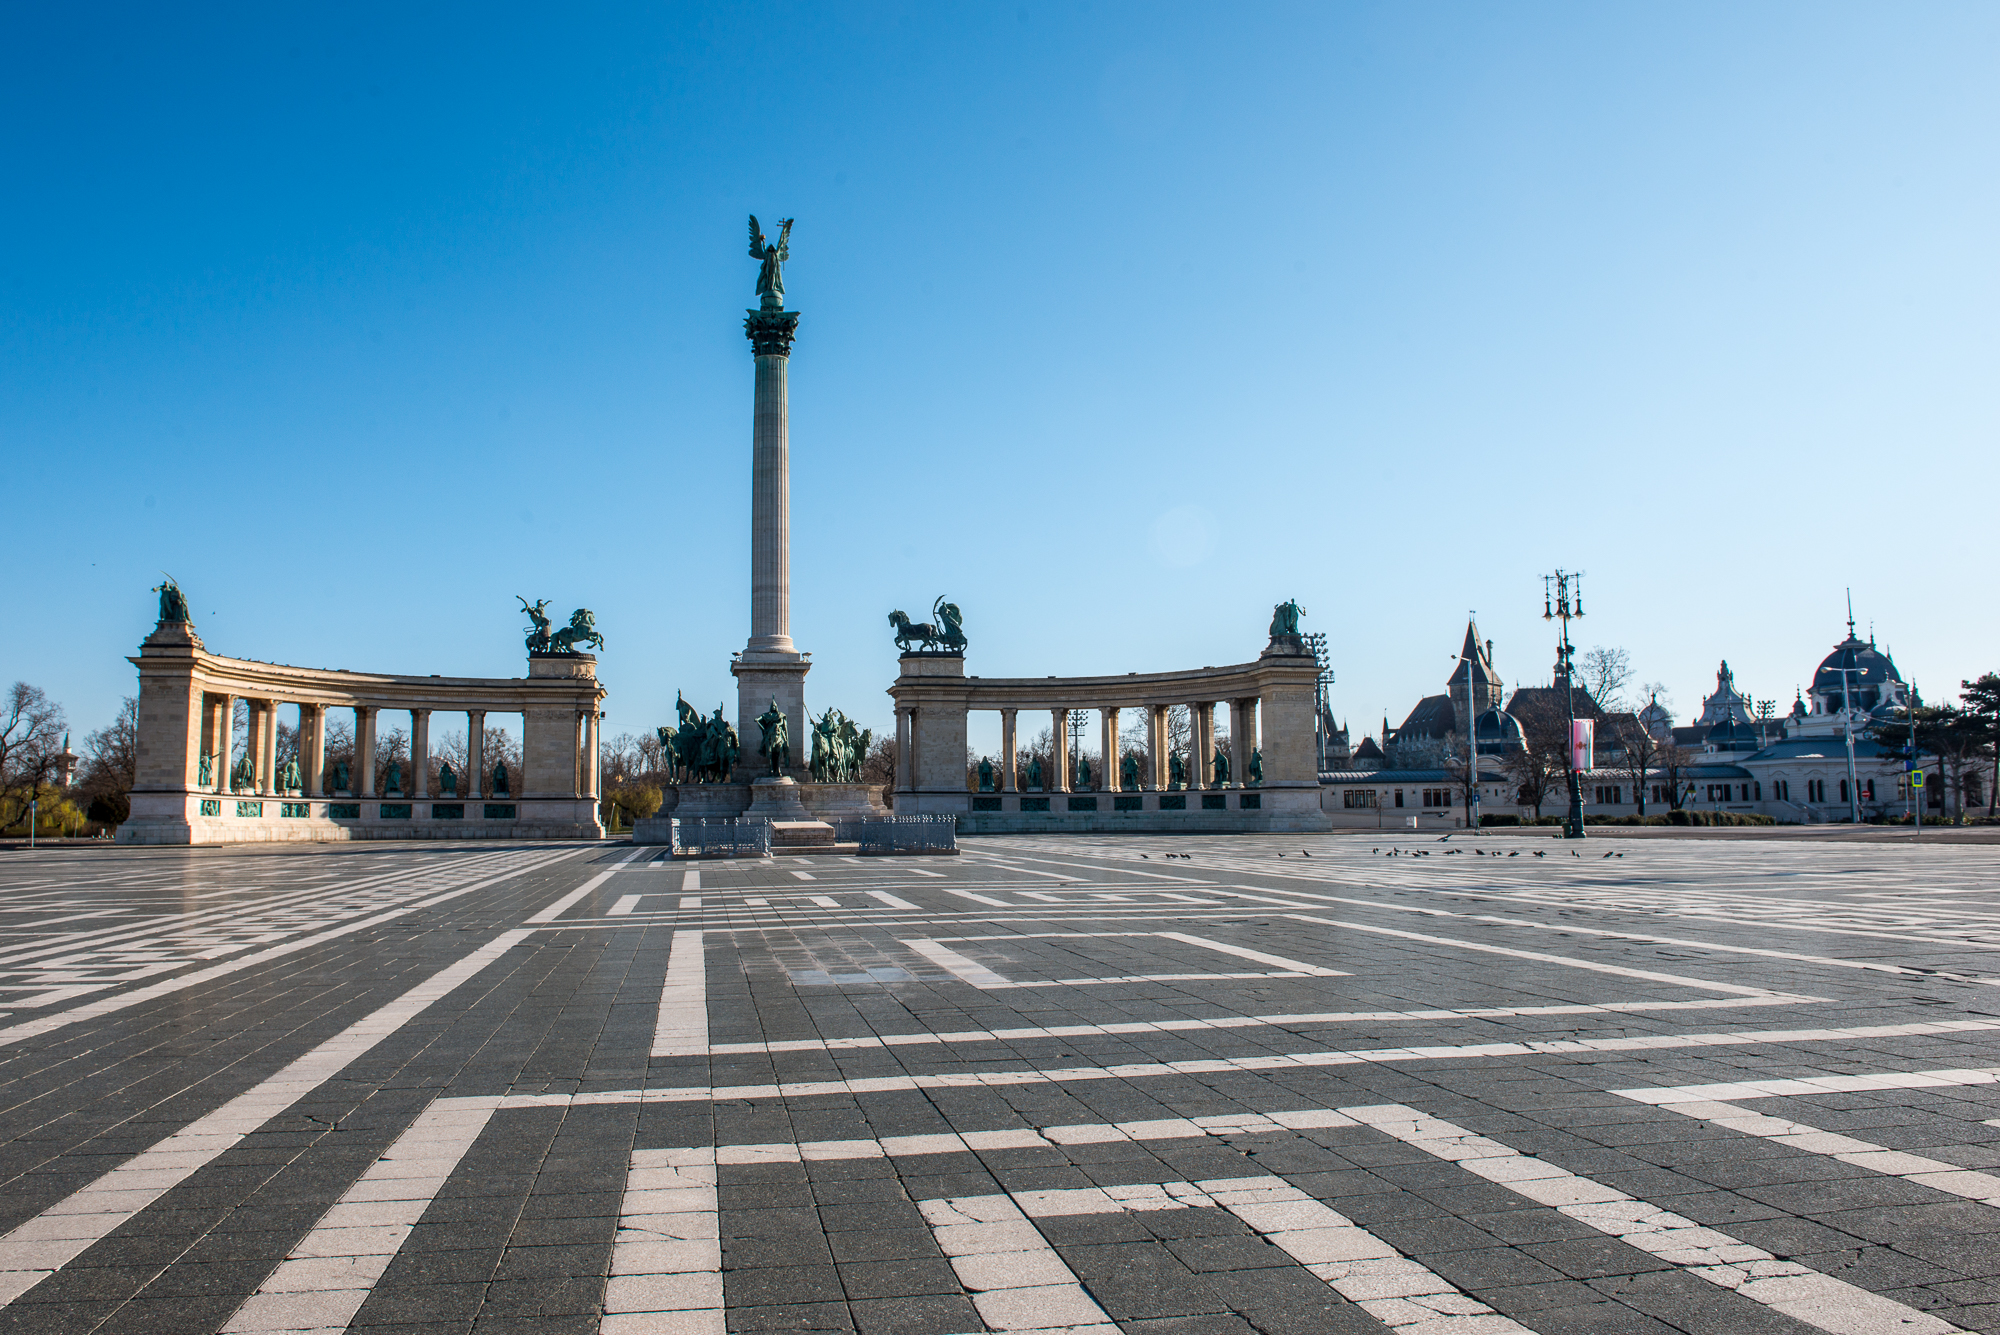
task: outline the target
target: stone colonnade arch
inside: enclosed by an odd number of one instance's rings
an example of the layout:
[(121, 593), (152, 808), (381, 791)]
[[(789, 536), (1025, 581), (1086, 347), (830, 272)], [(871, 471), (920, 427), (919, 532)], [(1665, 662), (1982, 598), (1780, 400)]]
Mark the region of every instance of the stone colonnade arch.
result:
[[(1096, 831), (1311, 831), (1331, 828), (1321, 806), (1314, 748), (1315, 660), (1297, 636), (1276, 636), (1255, 662), (1179, 672), (1094, 677), (996, 678), (966, 677), (961, 654), (913, 653), (902, 655), (900, 676), (888, 690), (896, 705), (898, 766), (894, 806), (897, 814), (954, 814), (965, 833), (1055, 830)], [(1047, 711), (1060, 740), (1062, 718), (1074, 709), (1100, 713), (1105, 771), (1090, 794), (1073, 792), (1066, 747), (1060, 745), (1041, 792), (1024, 792), (1016, 766), (1018, 716)], [(966, 715), (974, 709), (997, 711), (1002, 717), (1002, 777), (994, 793), (970, 792), (966, 781)], [(1141, 710), (1147, 715), (1150, 763), (1138, 791), (1125, 791), (1116, 761), (1120, 715)], [(1189, 706), (1192, 735), (1188, 788), (1169, 791), (1165, 734), (1168, 709)], [(1214, 709), (1225, 701), (1231, 709), (1231, 788), (1213, 788)], [(1263, 782), (1242, 787), (1260, 731)]]
[[(528, 677), (502, 679), (400, 676), (286, 666), (211, 654), (188, 622), (161, 621), (132, 660), (140, 675), (137, 771), (130, 818), (117, 831), (120, 843), (179, 844), (396, 838), (599, 838), (599, 734), (604, 696), (591, 654), (530, 655)], [(464, 713), (467, 723), (469, 761), (454, 793), (429, 792), (429, 734), (434, 714)], [(399, 793), (376, 792), (377, 729), (383, 713), (409, 712), (411, 723), (410, 775)], [(488, 715), (522, 715), (522, 762), (503, 793), (495, 790), (493, 766), (482, 753)], [(325, 763), (328, 712), (337, 708), (354, 711), (355, 753), (347, 788), (339, 788)], [(283, 704), (299, 707), (300, 774), (296, 788), (286, 784), (276, 762), (277, 711)], [(248, 702), (247, 783), (231, 773), (235, 701)]]

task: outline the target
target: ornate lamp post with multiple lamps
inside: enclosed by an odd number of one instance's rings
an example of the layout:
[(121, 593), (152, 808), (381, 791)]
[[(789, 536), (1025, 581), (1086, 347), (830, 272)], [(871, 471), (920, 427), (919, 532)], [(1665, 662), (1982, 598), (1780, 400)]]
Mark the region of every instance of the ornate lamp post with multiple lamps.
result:
[(1585, 839), (1580, 759), (1585, 750), (1579, 746), (1574, 697), (1574, 648), (1568, 633), (1569, 620), (1585, 615), (1581, 605), (1580, 584), (1581, 576), (1558, 569), (1552, 576), (1545, 576), (1545, 620), (1559, 620), (1561, 625), (1556, 674), (1564, 689), (1568, 731), (1565, 743), (1568, 748), (1566, 764), (1569, 804), (1564, 829), (1564, 838)]

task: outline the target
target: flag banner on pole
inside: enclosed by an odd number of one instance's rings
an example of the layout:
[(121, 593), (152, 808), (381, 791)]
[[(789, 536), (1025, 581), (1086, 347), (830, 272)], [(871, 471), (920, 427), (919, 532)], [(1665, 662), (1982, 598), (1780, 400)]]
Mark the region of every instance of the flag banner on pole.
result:
[(1590, 720), (1574, 720), (1571, 725), (1570, 745), (1571, 749), (1570, 763), (1572, 770), (1587, 771), (1594, 768), (1594, 722)]

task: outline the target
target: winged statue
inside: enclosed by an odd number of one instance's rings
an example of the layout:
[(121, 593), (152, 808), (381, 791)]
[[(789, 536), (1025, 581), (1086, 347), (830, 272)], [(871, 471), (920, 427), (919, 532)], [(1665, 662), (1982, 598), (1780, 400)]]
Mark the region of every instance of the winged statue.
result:
[(749, 256), (763, 262), (756, 288), (764, 306), (782, 307), (784, 294), (781, 263), (789, 258), (788, 240), (794, 219), (780, 219), (779, 236), (775, 244), (768, 243), (756, 216), (749, 215)]

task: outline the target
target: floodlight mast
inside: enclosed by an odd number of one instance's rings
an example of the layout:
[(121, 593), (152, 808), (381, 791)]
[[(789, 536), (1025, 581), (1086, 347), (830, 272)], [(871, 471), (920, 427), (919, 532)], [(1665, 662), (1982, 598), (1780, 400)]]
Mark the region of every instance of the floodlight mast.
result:
[(1574, 649), (1569, 636), (1569, 620), (1584, 616), (1580, 591), (1581, 573), (1566, 572), (1559, 568), (1553, 575), (1545, 576), (1545, 619), (1561, 622), (1556, 673), (1563, 686), (1569, 727), (1566, 739), (1565, 766), (1568, 778), (1569, 805), (1564, 827), (1564, 839), (1581, 839), (1586, 837), (1583, 814), (1581, 776), (1576, 767), (1576, 725), (1574, 694)]

